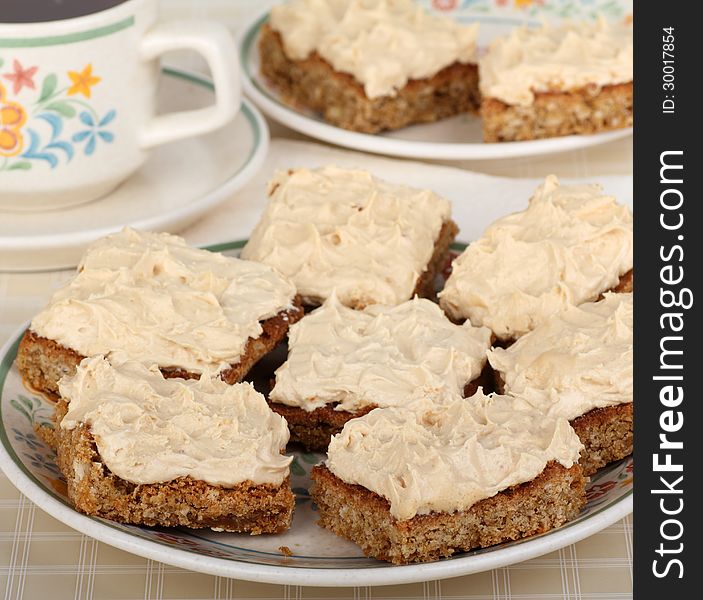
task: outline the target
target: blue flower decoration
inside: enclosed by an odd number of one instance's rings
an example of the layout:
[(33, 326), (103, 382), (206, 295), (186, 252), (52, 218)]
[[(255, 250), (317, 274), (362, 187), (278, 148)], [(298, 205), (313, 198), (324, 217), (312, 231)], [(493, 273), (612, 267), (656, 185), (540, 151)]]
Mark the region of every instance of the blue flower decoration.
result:
[(88, 127), (88, 129), (78, 132), (72, 136), (73, 142), (78, 143), (86, 141), (84, 151), (85, 155), (92, 155), (95, 150), (98, 138), (107, 143), (111, 143), (114, 139), (114, 134), (103, 129), (113, 121), (116, 116), (116, 109), (110, 111), (101, 119), (97, 123), (91, 114), (85, 111), (80, 113), (79, 117), (81, 122)]

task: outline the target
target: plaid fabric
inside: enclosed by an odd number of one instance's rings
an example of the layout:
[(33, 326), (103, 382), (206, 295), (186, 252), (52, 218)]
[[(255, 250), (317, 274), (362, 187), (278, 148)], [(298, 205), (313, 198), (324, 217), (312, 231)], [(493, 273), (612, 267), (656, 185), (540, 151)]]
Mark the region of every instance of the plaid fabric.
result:
[(295, 600), (329, 598), (354, 600), (375, 599), (475, 600), (544, 599), (593, 600), (630, 598), (632, 594), (632, 519), (628, 517), (586, 540), (533, 560), (488, 572), (446, 580), (394, 586), (347, 588), (320, 588), (252, 583), (190, 572), (125, 553), (74, 531), (38, 509), (15, 489), (4, 476), (0, 476), (0, 553), (2, 557), (0, 576), (6, 599), (34, 598), (117, 599), (287, 599)]
[(190, 572), (132, 555), (96, 541), (65, 526), (37, 508), (14, 488), (4, 476), (0, 476), (0, 586), (6, 599), (72, 598), (78, 599), (271, 599), (302, 600), (321, 598), (357, 600), (371, 599), (478, 600), (545, 600), (554, 599), (583, 600), (623, 599), (632, 597), (632, 519), (628, 517), (588, 539), (539, 558), (492, 571), (440, 581), (393, 586), (346, 588), (320, 588), (252, 583)]

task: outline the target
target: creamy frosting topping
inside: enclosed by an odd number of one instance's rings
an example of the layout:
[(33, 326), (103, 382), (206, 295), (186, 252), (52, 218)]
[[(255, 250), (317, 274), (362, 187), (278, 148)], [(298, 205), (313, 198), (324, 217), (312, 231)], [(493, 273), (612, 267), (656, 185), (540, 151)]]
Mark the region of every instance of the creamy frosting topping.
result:
[(39, 335), (53, 340), (85, 356), (106, 355), (119, 349), (135, 360), (149, 359), (162, 367), (176, 367), (199, 373), (205, 370), (218, 371), (239, 360), (249, 338), (257, 338), (263, 330), (259, 322), (291, 307), (296, 292), (292, 283), (268, 266), (225, 256), (188, 246), (182, 238), (163, 233), (149, 233), (126, 229), (96, 242), (88, 248), (73, 279), (55, 293), (46, 308), (32, 320), (31, 329)]
[(353, 75), (363, 86), (368, 98), (390, 95), (394, 95), (411, 80), (431, 77), (444, 68), (456, 62), (464, 63), (475, 62), (478, 25), (461, 25), (445, 17), (430, 14), (412, 0), (292, 0), (285, 4), (273, 7), (270, 16), (271, 27), (281, 35), (286, 54), (293, 60), (303, 60), (315, 51), (336, 70)]
[(546, 414), (571, 420), (593, 409), (633, 402), (633, 294), (609, 294), (601, 301), (567, 308), (518, 340), (507, 349), (496, 348), (488, 354), (492, 367), (500, 372), (504, 380), (506, 393), (518, 395)]
[(302, 169), (277, 172), (269, 184), (270, 202), (242, 252), (242, 258), (263, 262), (274, 267), (291, 279), (307, 304), (321, 304), (335, 289), (339, 299), (344, 305), (358, 308), (376, 303), (395, 305), (412, 297), (417, 281), (432, 257), (435, 243), (444, 222), (450, 218), (451, 208), (449, 201), (432, 192), (384, 182), (363, 171), (328, 166), (314, 170)]
[(508, 215), (491, 224), (481, 238), (470, 244), (461, 256), (455, 260), (444, 290), (439, 294), (441, 307), (454, 319), (469, 318), (474, 325), (488, 326), (501, 339), (516, 338), (528, 332), (551, 315), (566, 307), (593, 300), (601, 293), (617, 285), (620, 277), (631, 269), (633, 264), (633, 233), (632, 214), (626, 206), (618, 205), (614, 198), (603, 194), (599, 185), (562, 186), (553, 174), (537, 189), (526, 210)]
[(369, 406), (402, 406), (414, 389), (425, 386), (437, 387), (448, 386), (458, 391), (479, 375), (486, 361), (486, 352), (490, 345), (491, 331), (486, 328), (474, 328), (468, 320), (462, 325), (456, 325), (449, 321), (438, 306), (429, 300), (416, 298), (394, 307), (375, 305), (360, 311), (344, 307), (333, 294), (322, 306), (291, 327), (288, 359), (276, 372), (276, 383), (270, 395), (271, 400), (310, 411), (327, 404), (337, 403), (334, 409), (353, 412)]
[(248, 383), (229, 385), (218, 378), (204, 373), (199, 380), (165, 379), (156, 365), (149, 367), (119, 356), (110, 363), (102, 356), (83, 359), (74, 376), (63, 378), (59, 384), (61, 396), (69, 401), (68, 410), (60, 426), (70, 431), (83, 422), (89, 426), (102, 461), (118, 477), (137, 484), (160, 483), (187, 476), (213, 485), (230, 486), (249, 481), (257, 485), (264, 484), (280, 485), (288, 475), (291, 458), (281, 454), (289, 438), (289, 432), (284, 419), (270, 410), (264, 398)]
[(511, 486), (535, 479), (550, 461), (556, 461), (569, 469), (578, 459), (582, 445), (566, 419), (547, 417), (517, 398), (506, 396), (485, 396), (481, 391), (467, 400), (445, 392), (436, 397), (421, 389), (413, 401), (401, 408), (381, 408), (346, 423), (342, 431), (331, 439), (326, 464), (331, 472), (347, 483), (358, 484), (389, 500), (391, 513), (397, 520), (405, 520), (421, 514), (462, 510)]
[(509, 35), (496, 39), (490, 44), (488, 52), (480, 59), (480, 89), (483, 96), (496, 98), (508, 104), (528, 105), (534, 102), (534, 92), (568, 91), (586, 86), (601, 86), (630, 82), (633, 78), (633, 29), (631, 25), (622, 23), (611, 23), (602, 18), (593, 22), (569, 23), (558, 25), (545, 24), (539, 28), (522, 27), (513, 29)]

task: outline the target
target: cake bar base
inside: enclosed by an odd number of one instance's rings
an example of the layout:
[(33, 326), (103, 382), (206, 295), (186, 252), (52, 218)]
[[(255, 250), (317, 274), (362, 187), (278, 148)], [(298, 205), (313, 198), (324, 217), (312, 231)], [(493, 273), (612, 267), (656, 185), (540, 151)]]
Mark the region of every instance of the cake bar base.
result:
[(594, 475), (599, 469), (610, 463), (620, 460), (633, 453), (633, 407), (632, 403), (594, 409), (570, 422), (585, 447), (581, 454), (579, 462), (586, 476)]
[(152, 526), (200, 528), (211, 528), (225, 531), (255, 534), (284, 532), (290, 527), (295, 501), (287, 478), (280, 486), (261, 485), (245, 482), (230, 488), (215, 486), (187, 477), (168, 482), (138, 485), (117, 477), (102, 463), (92, 436), (87, 426), (81, 425), (71, 430), (63, 430), (58, 425), (67, 411), (67, 403), (62, 399), (57, 403), (56, 422), (56, 434), (58, 466), (66, 479), (69, 499), (77, 510), (86, 514), (124, 523)]
[(322, 406), (310, 412), (296, 406), (290, 406), (279, 403), (270, 402), (269, 405), (273, 411), (285, 418), (289, 428), (290, 434), (289, 444), (299, 443), (308, 451), (326, 452), (332, 436), (340, 432), (347, 421), (363, 416), (376, 407), (372, 406), (355, 412), (335, 410), (333, 405)]
[(319, 525), (359, 545), (366, 555), (397, 564), (432, 561), (474, 548), (489, 546), (548, 531), (576, 517), (585, 503), (585, 480), (578, 464), (569, 469), (553, 462), (547, 465), (542, 473), (532, 481), (510, 488), (477, 503), (467, 510), (453, 513), (434, 513), (416, 516), (409, 520), (397, 521), (390, 513), (389, 504), (385, 499), (361, 486), (345, 483), (322, 465), (313, 468), (311, 495), (317, 505), (320, 517)]
[[(320, 407), (312, 411), (307, 411), (302, 408), (269, 401), (271, 409), (286, 419), (290, 433), (290, 443), (299, 443), (308, 451), (326, 452), (330, 442), (330, 438), (340, 432), (348, 420), (361, 417), (377, 407), (370, 406), (355, 412), (335, 410), (333, 404)], [(493, 373), (487, 361), (484, 368), (478, 377), (465, 385), (463, 392), (464, 397), (471, 397), (481, 386), (486, 394), (493, 391)]]
[(432, 257), (425, 269), (417, 281), (413, 296), (417, 296), (435, 301), (437, 293), (436, 282), (438, 276), (442, 274), (444, 267), (448, 260), (451, 246), (455, 239), (459, 229), (454, 221), (450, 220), (444, 222), (436, 239)]
[(585, 87), (569, 92), (550, 92), (536, 93), (534, 102), (528, 106), (510, 105), (495, 98), (483, 98), (481, 109), (484, 142), (520, 141), (579, 134), (590, 134), (633, 126), (633, 84), (629, 83), (598, 87)]
[(327, 122), (345, 129), (367, 133), (372, 133), (399, 128), (415, 123), (433, 122), (448, 117), (467, 112), (476, 112), (479, 106), (478, 75), (478, 65), (455, 63), (446, 67), (430, 78), (409, 81), (395, 96), (385, 96), (369, 99), (366, 95), (363, 87), (352, 75), (336, 71), (328, 62), (315, 53), (303, 60), (291, 60), (286, 55), (280, 34), (266, 24), (262, 29), (259, 41), (259, 50), (262, 74), (279, 92), (286, 103), (315, 111), (321, 114)]
[[(17, 356), (17, 364), (24, 381), (34, 389), (54, 397), (58, 396), (58, 381), (64, 376), (74, 374), (77, 366), (85, 357), (53, 340), (42, 337), (28, 329), (21, 340)], [(300, 299), (296, 297), (293, 309), (281, 312), (271, 318), (261, 322), (262, 332), (258, 338), (249, 338), (239, 362), (222, 371), (220, 376), (225, 382), (232, 384), (241, 381), (257, 361), (276, 347), (286, 336), (290, 325), (298, 321), (304, 315)], [(161, 368), (164, 377), (198, 378), (199, 374), (173, 368)]]

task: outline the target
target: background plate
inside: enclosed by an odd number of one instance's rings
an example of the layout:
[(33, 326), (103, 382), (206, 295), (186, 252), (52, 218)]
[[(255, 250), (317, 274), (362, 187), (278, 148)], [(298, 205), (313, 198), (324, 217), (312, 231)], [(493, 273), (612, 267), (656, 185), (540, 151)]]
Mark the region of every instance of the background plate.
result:
[[(245, 99), (240, 111), (233, 121), (215, 132), (157, 147), (140, 170), (107, 196), (90, 203), (66, 209), (34, 213), (17, 213), (0, 211), (0, 270), (9, 271), (58, 269), (76, 265), (86, 245), (98, 238), (129, 225), (135, 228), (177, 232), (232, 196), (256, 174), (266, 156), (269, 140), (268, 127), (258, 110)], [(213, 101), (212, 83), (205, 77), (174, 69), (165, 69), (159, 89), (157, 103), (159, 113), (210, 105)]]
[[(521, 142), (483, 143), (479, 118), (472, 115), (462, 115), (429, 124), (415, 125), (377, 135), (348, 131), (327, 123), (311, 111), (291, 107), (281, 101), (279, 94), (260, 76), (257, 43), (261, 27), (268, 17), (268, 10), (245, 25), (240, 40), (244, 91), (265, 114), (292, 129), (323, 141), (358, 150), (402, 157), (454, 160), (498, 159), (548, 154), (593, 146), (631, 135), (632, 128), (590, 135), (570, 136)], [(557, 1), (546, 4), (529, 0), (512, 3), (505, 0), (435, 0), (423, 3), (462, 22), (481, 22), (479, 44), (481, 52), (493, 38), (508, 33), (512, 28), (521, 24), (537, 25), (542, 18), (558, 21), (568, 18), (581, 19), (592, 18), (596, 14), (602, 14), (611, 19), (621, 19), (632, 13), (632, 3), (625, 0), (590, 1), (581, 3), (572, 1)]]
[[(162, 529), (124, 525), (77, 513), (67, 502), (64, 483), (55, 463), (55, 453), (35, 435), (34, 426), (49, 423), (53, 409), (50, 402), (25, 387), (14, 363), (18, 344), (26, 325), (0, 351), (0, 466), (15, 486), (42, 509), (69, 526), (106, 543), (138, 555), (196, 571), (254, 581), (284, 584), (339, 586), (383, 585), (438, 579), (468, 574), (499, 567), (542, 555), (582, 539), (608, 526), (632, 511), (633, 460), (627, 459), (600, 471), (587, 486), (588, 504), (577, 519), (551, 532), (522, 540), (460, 554), (448, 559), (420, 565), (394, 566), (364, 557), (358, 547), (317, 526), (315, 511), (308, 493), (310, 467), (322, 458), (321, 454), (294, 452), (295, 458), (291, 468), (291, 483), (296, 495), (296, 510), (292, 529), (283, 535), (255, 536), (182, 529)], [(235, 242), (210, 248), (230, 254), (236, 253), (245, 242)], [(272, 368), (270, 362), (257, 367), (264, 377)], [(283, 545), (289, 548), (294, 556), (284, 556), (280, 549)], [(269, 359), (274, 363), (282, 358), (274, 356)]]

